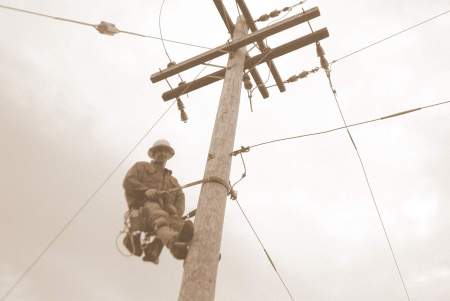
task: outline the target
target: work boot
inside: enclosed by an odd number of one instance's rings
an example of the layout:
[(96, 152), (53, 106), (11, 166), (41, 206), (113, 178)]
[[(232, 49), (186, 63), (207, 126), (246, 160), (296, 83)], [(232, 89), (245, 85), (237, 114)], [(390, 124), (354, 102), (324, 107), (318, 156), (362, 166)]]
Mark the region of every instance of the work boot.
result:
[(184, 224), (181, 230), (170, 247), (170, 251), (175, 258), (177, 259), (181, 259), (181, 260), (186, 258), (188, 251), (188, 245), (191, 241), (193, 237), (194, 231), (194, 226), (192, 222), (188, 220)]
[(162, 242), (159, 238), (155, 238), (153, 241), (144, 248), (144, 254), (143, 261), (148, 261), (158, 265), (159, 262), (159, 257), (163, 247), (163, 243)]
[(175, 242), (171, 244), (170, 250), (171, 254), (177, 259), (183, 260), (187, 257), (188, 251), (188, 243), (182, 242)]
[(176, 242), (181, 242), (188, 243), (192, 240), (194, 232), (194, 225), (191, 220), (186, 220), (188, 221), (185, 221), (181, 230), (177, 236), (176, 238)]
[(142, 255), (142, 251), (140, 239), (140, 233), (138, 234), (132, 235), (134, 234), (127, 233), (123, 240), (123, 243), (124, 245), (130, 253), (134, 255), (139, 257)]

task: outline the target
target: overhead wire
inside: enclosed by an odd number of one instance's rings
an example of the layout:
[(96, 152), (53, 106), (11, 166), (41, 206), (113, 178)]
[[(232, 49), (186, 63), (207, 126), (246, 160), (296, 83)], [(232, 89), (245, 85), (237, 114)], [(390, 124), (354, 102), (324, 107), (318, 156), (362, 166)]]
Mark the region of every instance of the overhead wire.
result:
[(239, 201), (236, 198), (236, 203), (237, 203), (240, 210), (251, 229), (253, 233), (257, 239), (265, 254), (272, 267), (283, 286), (289, 296), (291, 301), (295, 300), (286, 282), (281, 275), (276, 266), (274, 262), (266, 248), (257, 232), (242, 207)]
[[(441, 17), (449, 13), (450, 9), (431, 17), (407, 27), (395, 33), (389, 35), (384, 38), (380, 39), (354, 51), (348, 53), (330, 62), (330, 66), (368, 49), (384, 42), (395, 37), (412, 30), (417, 28)], [(270, 89), (278, 86), (274, 83), (273, 85), (265, 86), (265, 88)], [(284, 83), (293, 83), (288, 81), (284, 81)], [(308, 22), (309, 26), (311, 24)]]
[[(96, 29), (98, 25), (90, 23), (76, 20), (67, 18), (59, 17), (41, 13), (34, 11), (16, 8), (10, 6), (0, 5), (0, 8), (17, 12), (38, 16), (48, 18), (59, 21), (66, 22), (92, 27)], [(174, 43), (177, 44), (204, 49), (210, 50), (214, 48), (205, 46), (192, 43), (184, 42), (171, 39), (163, 39), (164, 42)], [(153, 39), (158, 40), (162, 40), (162, 38), (156, 36), (129, 31), (123, 30), (118, 30), (119, 33), (121, 33), (140, 37)]]
[(329, 75), (330, 87), (332, 90), (335, 101), (346, 130), (350, 140), (354, 148), (362, 169), (366, 183), (370, 193), (372, 201), (377, 213), (379, 221), (382, 227), (386, 240), (387, 240), (392, 257), (395, 263), (398, 274), (402, 283), (403, 288), (408, 300), (411, 300), (405, 280), (399, 265), (397, 256), (394, 250), (389, 236), (377, 201), (374, 194), (372, 186), (368, 177), (367, 171), (364, 162), (358, 149), (355, 140), (352, 136), (350, 132), (337, 96), (336, 90), (334, 88), (330, 77)]
[[(164, 5), (166, 2), (166, 0), (163, 0), (161, 4), (158, 19), (158, 23), (160, 38), (164, 51), (166, 55), (169, 60), (170, 64), (173, 62), (169, 54), (163, 38), (162, 29), (162, 23), (161, 25), (162, 18), (162, 14), (164, 6)], [(177, 75), (181, 82), (185, 82), (179, 72)], [(188, 93), (187, 96), (189, 97)]]
[(443, 12), (419, 22), (405, 28), (399, 31), (389, 35), (384, 38), (381, 39), (371, 43), (361, 48), (351, 52), (336, 59), (329, 64), (333, 64), (340, 61), (345, 59), (358, 53), (366, 50), (370, 48), (386, 41), (404, 33), (421, 26), (447, 14), (450, 12), (450, 10), (447, 10)]
[[(1, 300), (7, 297), (37, 263), (47, 251), (74, 221), (81, 212), (90, 202), (109, 180), (112, 176), (138, 146), (146, 137), (156, 125), (169, 111), (175, 103), (174, 101), (169, 107), (130, 151), (124, 159), (120, 161), (108, 177), (107, 177), (69, 221), (61, 230), (18, 279)], [(373, 122), (384, 119), (393, 117), (389, 116), (363, 122), (355, 124), (347, 125), (338, 101), (336, 96), (335, 100), (338, 107), (345, 126), (321, 132), (292, 137), (284, 138), (258, 144), (251, 146), (251, 148), (270, 143), (291, 139), (327, 133), (345, 128), (348, 132), (360, 160), (365, 176), (367, 183), (370, 188), (370, 183), (367, 176), (362, 159), (348, 129), (350, 127)], [(450, 12), (448, 9), (447, 11), (418, 23), (405, 29), (350, 53), (339, 58), (331, 62), (331, 64), (335, 63), (383, 42), (419, 26), (429, 22)], [(96, 28), (96, 25), (85, 22), (65, 18), (57, 17), (31, 11), (0, 5), (0, 8), (14, 10), (20, 12), (67, 22), (75, 23), (81, 25), (90, 26)], [(167, 42), (175, 43), (195, 47), (207, 49), (212, 48), (199, 45), (161, 38), (163, 36), (158, 37), (120, 30), (119, 32), (143, 37), (161, 40), (163, 44)], [(270, 259), (260, 239), (238, 202), (240, 208), (265, 251), (269, 259)], [(435, 104), (412, 110), (414, 111), (448, 103), (448, 101)], [(371, 194), (380, 218), (381, 216), (374, 197), (372, 189)], [(277, 273), (288, 291), (287, 287), (278, 272)], [(270, 260), (272, 265), (274, 261)], [(292, 294), (289, 293), (292, 300)], [(385, 228), (385, 235), (387, 235)], [(167, 55), (167, 49), (165, 49)], [(390, 245), (392, 251), (392, 246)]]
[[(347, 128), (344, 126), (340, 126), (342, 127), (337, 127), (321, 131), (298, 135), (280, 138), (266, 141), (252, 145), (243, 148), (249, 150), (261, 146), (280, 142), (289, 140), (293, 140), (307, 137), (321, 135), (341, 130)], [(424, 109), (426, 109), (450, 103), (450, 101), (444, 101), (442, 102), (436, 103), (417, 108), (407, 110), (391, 114), (381, 117), (368, 120), (347, 125), (348, 128), (359, 126), (397, 117)], [(237, 150), (233, 153), (239, 154), (241, 150)]]
[[(392, 245), (389, 234), (388, 233), (377, 201), (374, 194), (372, 186), (370, 182), (364, 162), (357, 146), (356, 142), (351, 133), (348, 126), (339, 101), (337, 96), (337, 92), (334, 86), (331, 76), (331, 70), (330, 65), (327, 60), (325, 56), (325, 52), (321, 46), (320, 42), (316, 42), (316, 49), (317, 55), (320, 59), (320, 64), (322, 69), (324, 70), (337, 107), (339, 112), (346, 131), (351, 142), (354, 148), (362, 169), (366, 183), (370, 193), (372, 201), (377, 213), (379, 221), (381, 226), (387, 242), (400, 279), (406, 296), (409, 301), (411, 300), (410, 297), (403, 274), (400, 268), (397, 256)], [(310, 22), (308, 22), (311, 32), (314, 32)]]
[[(292, 301), (294, 300), (293, 296), (287, 284), (276, 267), (276, 266), (269, 253), (264, 245), (261, 240), (259, 235), (255, 229), (253, 225), (249, 219), (243, 208), (240, 204), (237, 198), (233, 200), (236, 201), (240, 210), (255, 236), (263, 250), (267, 258), (273, 269), (277, 275), (277, 276), (283, 285), (284, 288)], [(247, 175), (247, 169), (244, 158), (242, 153), (240, 153), (240, 156), (241, 160), (244, 170), (239, 180), (238, 180), (233, 184), (231, 185), (231, 189), (234, 190), (234, 187), (244, 179)]]

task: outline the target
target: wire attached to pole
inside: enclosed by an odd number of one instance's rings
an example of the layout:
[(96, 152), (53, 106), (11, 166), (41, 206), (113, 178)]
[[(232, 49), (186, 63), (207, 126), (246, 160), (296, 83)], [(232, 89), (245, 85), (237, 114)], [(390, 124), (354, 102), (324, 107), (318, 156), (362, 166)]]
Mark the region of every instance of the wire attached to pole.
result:
[(269, 253), (263, 243), (261, 239), (245, 212), (243, 208), (238, 200), (235, 201), (238, 205), (238, 206), (246, 221), (250, 227), (253, 233), (257, 239), (265, 254), (274, 271), (281, 282), (286, 291), (289, 296), (291, 301), (295, 300), (287, 284), (276, 267), (276, 266)]

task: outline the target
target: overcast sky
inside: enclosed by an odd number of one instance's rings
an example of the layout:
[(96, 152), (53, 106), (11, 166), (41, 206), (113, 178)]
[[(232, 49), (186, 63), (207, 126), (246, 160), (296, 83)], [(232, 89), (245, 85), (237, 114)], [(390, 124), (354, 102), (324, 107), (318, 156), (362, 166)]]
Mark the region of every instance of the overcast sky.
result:
[[(98, 34), (93, 28), (0, 10), (0, 135), (2, 143), (0, 161), (1, 203), (0, 296), (8, 289), (168, 106), (159, 95), (168, 89), (164, 82), (150, 84), (149, 76), (167, 64), (168, 60), (159, 41), (120, 34), (113, 37)], [(394, 301), (407, 300), (351, 142), (344, 130), (329, 134), (263, 146), (245, 154), (248, 177), (238, 185), (239, 199), (296, 300)], [(115, 247), (115, 237), (121, 229), (126, 206), (121, 183), (128, 168), (136, 161), (147, 160), (146, 150), (156, 139), (165, 138), (173, 144), (177, 154), (168, 165), (182, 184), (202, 178), (221, 87), (221, 82), (183, 96), (189, 118), (188, 124), (180, 122), (175, 106), (120, 168), (75, 221), (17, 287), (7, 300), (176, 300), (182, 275), (182, 264), (164, 251), (159, 266), (120, 256)], [(412, 301), (448, 301), (450, 294), (450, 118), (450, 104), (351, 129), (362, 156)], [(449, 99), (450, 57), (450, 17), (446, 16), (333, 65), (333, 76), (343, 111), (349, 124)], [(271, 88), (271, 98), (264, 100), (255, 94), (253, 114), (243, 92), (235, 147), (250, 145), (268, 140), (341, 126), (342, 122), (323, 71), (287, 87), (285, 94)], [(319, 7), (322, 15), (311, 23), (316, 28), (327, 27), (331, 36), (322, 43), (330, 61), (412, 24), (449, 9), (449, 0), (419, 1), (338, 1), (307, 1), (304, 8)], [(216, 293), (216, 300), (290, 300), (235, 203), (228, 201)], [(121, 29), (157, 35), (160, 1), (63, 0), (15, 1), (1, 0), (1, 4), (94, 23), (104, 20), (114, 23)], [(214, 47), (229, 39), (225, 27), (212, 1), (168, 0), (163, 13), (162, 30), (166, 38)], [(310, 46), (275, 60), (283, 79), (319, 64), (314, 47)], [(255, 17), (297, 2), (292, 0), (246, 0)], [(168, 43), (168, 53), (178, 62), (200, 53), (201, 49)], [(273, 47), (308, 33), (308, 27), (304, 24), (267, 41)], [(199, 191), (198, 187), (186, 191), (188, 210), (195, 209)], [(234, 159), (231, 181), (237, 180), (243, 171), (240, 160)], [(233, 20), (238, 15), (233, 0), (225, 0)], [(185, 80), (193, 79), (199, 68), (182, 74)], [(261, 64), (259, 70), (265, 79), (268, 69)], [(175, 76), (171, 84), (179, 84)]]

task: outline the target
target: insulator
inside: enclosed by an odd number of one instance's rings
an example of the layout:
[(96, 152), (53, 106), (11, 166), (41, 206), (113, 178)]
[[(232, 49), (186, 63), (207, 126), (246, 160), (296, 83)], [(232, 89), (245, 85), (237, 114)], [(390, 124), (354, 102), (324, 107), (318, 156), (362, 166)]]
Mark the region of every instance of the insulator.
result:
[(276, 10), (272, 11), (269, 15), (271, 18), (273, 18), (279, 16), (281, 12), (280, 10)]
[(271, 17), (267, 14), (265, 14), (261, 16), (255, 21), (259, 21), (262, 22), (266, 21)]
[(320, 43), (316, 43), (316, 52), (318, 57), (323, 57), (325, 54), (325, 52)]
[(308, 71), (305, 71), (301, 72), (298, 76), (300, 79), (305, 78), (309, 75), (309, 72)]
[(188, 121), (188, 117), (186, 112), (183, 110), (180, 111), (180, 115), (181, 121), (182, 121), (186, 123)]
[(100, 24), (95, 26), (95, 27), (99, 33), (108, 35), (112, 36), (120, 32), (116, 27), (114, 24), (107, 22), (103, 21), (102, 20)]
[(327, 60), (323, 55), (320, 59), (320, 63), (322, 68), (326, 70), (330, 69), (329, 68), (329, 64)]
[(186, 86), (186, 82), (184, 81), (179, 81), (181, 82), (177, 85), (181, 87), (182, 86)]
[(184, 110), (185, 107), (184, 104), (179, 97), (176, 98), (177, 104), (177, 106), (179, 110)]
[(284, 12), (288, 12), (287, 11), (291, 10), (291, 7), (285, 7), (281, 10)]
[(248, 74), (244, 74), (243, 79), (244, 84), (244, 88), (247, 90), (251, 90), (253, 86), (253, 85)]
[(318, 67), (316, 67), (309, 72), (314, 73), (320, 70), (320, 68)]
[(176, 98), (177, 104), (177, 106), (180, 112), (180, 115), (181, 121), (186, 122), (187, 122), (188, 118), (187, 114), (184, 109), (185, 108), (184, 104), (179, 97)]
[(172, 61), (170, 62), (169, 62), (167, 66), (168, 68), (177, 64), (173, 61)]
[(295, 82), (300, 78), (296, 75), (295, 75), (293, 76), (292, 76), (285, 81), (289, 83)]

